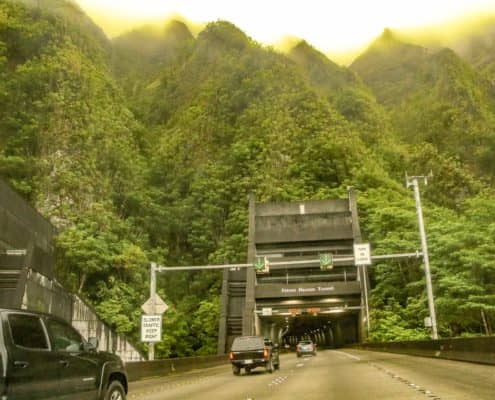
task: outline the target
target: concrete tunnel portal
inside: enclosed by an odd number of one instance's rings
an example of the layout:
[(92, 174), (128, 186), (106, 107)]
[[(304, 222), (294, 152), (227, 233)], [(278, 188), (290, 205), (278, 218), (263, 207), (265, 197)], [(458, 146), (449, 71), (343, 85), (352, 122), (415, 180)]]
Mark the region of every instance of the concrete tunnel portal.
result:
[[(353, 245), (362, 242), (354, 193), (351, 188), (347, 199), (309, 201), (286, 203), (256, 203), (254, 198), (250, 198), (249, 213), (248, 262), (253, 263), (261, 257), (268, 261), (269, 270), (259, 274), (252, 268), (240, 270), (225, 270), (223, 276), (218, 349), (219, 354), (228, 352), (234, 338), (241, 335), (262, 335), (281, 345), (294, 347), (299, 340), (311, 339), (320, 346), (335, 347), (363, 341), (367, 335), (366, 327), (367, 313), (366, 301), (369, 284), (366, 268), (353, 265)], [(322, 269), (319, 260), (321, 254), (330, 254), (335, 258), (331, 267)]]
[[(259, 334), (283, 345), (295, 346), (299, 340), (310, 339), (321, 346), (330, 347), (339, 347), (346, 344), (359, 342), (359, 320), (361, 309), (361, 289), (356, 274), (352, 272), (355, 268), (346, 266), (334, 267), (332, 271), (326, 272), (322, 271), (318, 268), (295, 269), (291, 271), (287, 269), (267, 276), (257, 276), (255, 294), (256, 299), (255, 320), (255, 331)], [(343, 276), (344, 282), (338, 281)]]
[(292, 315), (272, 317), (260, 317), (260, 333), (263, 337), (270, 338), (276, 343), (288, 348), (294, 348), (299, 341), (310, 339), (320, 347), (333, 348), (337, 348), (345, 345), (359, 342), (358, 333), (358, 320), (359, 314), (354, 312), (340, 315), (321, 315), (306, 313), (299, 315)]

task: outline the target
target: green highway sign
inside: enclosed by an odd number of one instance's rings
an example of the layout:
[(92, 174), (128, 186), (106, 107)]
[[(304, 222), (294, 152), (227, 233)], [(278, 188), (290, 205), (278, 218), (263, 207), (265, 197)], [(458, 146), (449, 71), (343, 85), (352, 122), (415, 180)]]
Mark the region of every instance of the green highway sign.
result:
[(333, 255), (329, 253), (323, 253), (325, 254), (320, 254), (320, 269), (323, 270), (328, 270), (333, 268)]
[(268, 260), (266, 257), (262, 256), (257, 256), (255, 259), (254, 266), (256, 273), (261, 274), (265, 273), (269, 273), (269, 265)]

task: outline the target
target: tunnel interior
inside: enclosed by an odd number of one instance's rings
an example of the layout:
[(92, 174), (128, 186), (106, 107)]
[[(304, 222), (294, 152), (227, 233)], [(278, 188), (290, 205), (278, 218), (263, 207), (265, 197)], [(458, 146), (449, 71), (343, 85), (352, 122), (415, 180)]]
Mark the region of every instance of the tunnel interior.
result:
[(286, 315), (268, 316), (263, 316), (259, 317), (259, 326), (261, 334), (265, 337), (285, 348), (294, 348), (299, 341), (311, 339), (319, 348), (336, 348), (359, 342), (359, 312), (353, 311), (351, 312), (343, 312), (332, 314), (307, 313)]

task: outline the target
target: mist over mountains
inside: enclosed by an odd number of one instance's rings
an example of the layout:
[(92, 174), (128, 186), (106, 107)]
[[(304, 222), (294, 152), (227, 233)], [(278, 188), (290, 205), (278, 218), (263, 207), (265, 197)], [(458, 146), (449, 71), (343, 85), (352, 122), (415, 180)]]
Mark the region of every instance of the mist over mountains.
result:
[[(495, 23), (466, 33), (451, 49), (405, 42), (403, 36), (388, 29), (347, 67), (339, 66), (303, 40), (285, 53), (260, 45), (226, 20), (210, 23), (195, 37), (184, 22), (171, 21), (159, 28), (143, 27), (111, 40), (73, 3), (61, 0), (16, 2), (0, 0), (0, 174), (61, 230), (57, 244), (60, 279), (93, 302), (103, 317), (120, 332), (138, 337), (139, 305), (145, 300), (149, 260), (168, 265), (237, 262), (247, 259), (247, 195), (255, 192), (258, 202), (332, 198), (344, 195), (351, 184), (358, 190), (361, 225), (376, 254), (411, 251), (419, 247), (413, 198), (404, 185), (404, 174), (434, 173), (434, 179), (423, 191), (440, 327), (443, 336), (486, 333), (479, 310), (492, 322), (495, 317), (495, 261), (491, 251), (495, 229), (494, 184), (495, 170)], [(161, 281), (162, 297), (175, 306), (166, 314), (165, 340), (157, 347), (158, 355), (185, 355), (214, 353), (220, 279), (213, 273), (175, 276)], [(373, 339), (418, 338), (428, 336), (422, 324), (427, 311), (422, 269), (416, 260), (375, 265), (372, 271)]]

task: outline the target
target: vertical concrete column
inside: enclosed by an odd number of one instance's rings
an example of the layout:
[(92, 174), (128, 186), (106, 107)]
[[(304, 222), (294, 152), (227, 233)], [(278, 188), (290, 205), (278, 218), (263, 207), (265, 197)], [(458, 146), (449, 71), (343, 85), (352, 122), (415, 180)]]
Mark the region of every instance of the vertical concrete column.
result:
[(270, 327), (270, 335), (269, 337), (272, 342), (276, 342), (276, 326), (273, 322)]
[(260, 331), (260, 336), (262, 336), (266, 338), (268, 338), (270, 337), (271, 329), (271, 325), (266, 322), (266, 320), (260, 319), (261, 320)]
[[(245, 307), (243, 315), (242, 331), (243, 335), (253, 335), (255, 332), (255, 285), (256, 275), (253, 267), (248, 267), (246, 275), (246, 292)], [(253, 263), (256, 255), (255, 240), (255, 215), (256, 211), (255, 206), (255, 196), (250, 194), (249, 201), (249, 222), (248, 245), (248, 263)]]
[(254, 334), (259, 336), (261, 331), (261, 319), (258, 314), (254, 313)]
[[(24, 259), (24, 265), (20, 271), (20, 272), (14, 296), (11, 297), (9, 306), (13, 308), (20, 308), (24, 306), (29, 309), (29, 308), (34, 305), (28, 304), (27, 283), (29, 278), (30, 272), (29, 272), (34, 266), (34, 242), (29, 242), (26, 246), (27, 253)], [(51, 310), (45, 310), (49, 312)]]
[(336, 323), (334, 323), (332, 328), (334, 341), (335, 347), (338, 347), (343, 345), (343, 339), (342, 332), (341, 321), (336, 321)]
[(217, 354), (220, 355), (224, 354), (226, 350), (227, 319), (228, 307), (228, 270), (224, 269), (223, 271), (222, 288), (220, 304), (219, 328), (218, 333), (218, 341)]
[(335, 347), (335, 340), (334, 342), (333, 332), (330, 326), (327, 329), (328, 346)]

